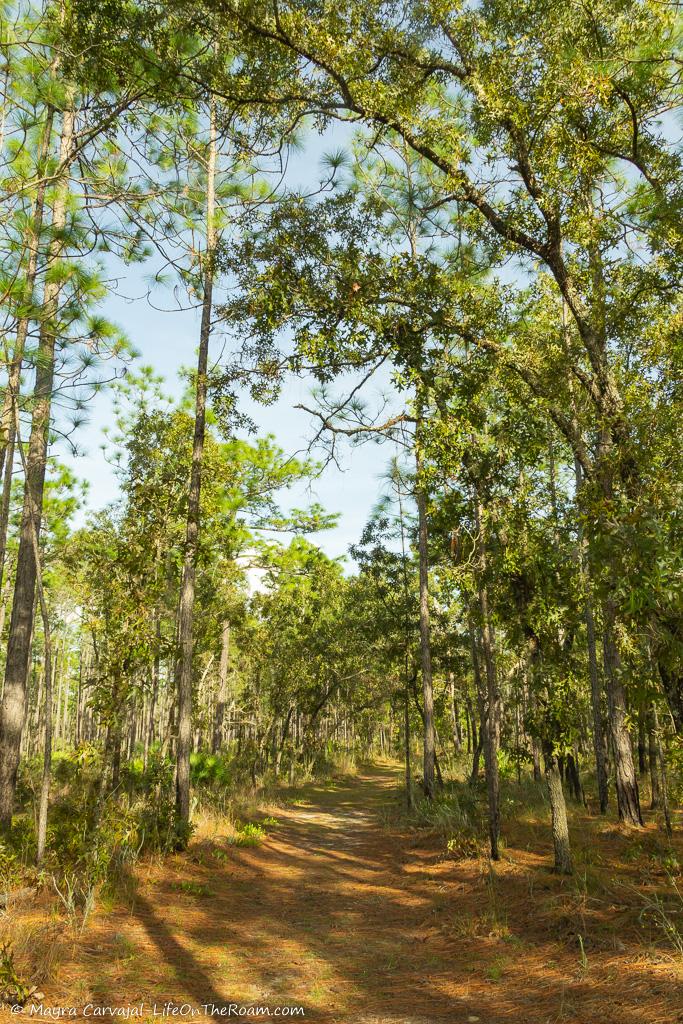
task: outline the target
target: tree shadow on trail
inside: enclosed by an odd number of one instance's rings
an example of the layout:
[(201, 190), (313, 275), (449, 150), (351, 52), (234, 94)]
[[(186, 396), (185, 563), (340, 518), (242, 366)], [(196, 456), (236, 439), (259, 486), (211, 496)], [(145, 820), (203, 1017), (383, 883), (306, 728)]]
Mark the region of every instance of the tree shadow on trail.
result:
[[(215, 989), (213, 978), (178, 940), (168, 924), (136, 887), (134, 897), (135, 915), (142, 925), (149, 939), (153, 943), (164, 962), (173, 966), (179, 982), (198, 1007), (211, 1004), (218, 1009), (228, 1009), (231, 1003), (236, 1003), (234, 999), (226, 1000), (222, 994)], [(164, 1002), (171, 998), (176, 1002), (182, 1001), (164, 994)]]
[[(131, 999), (190, 1001), (197, 1006), (301, 1005), (306, 1019), (348, 1024), (466, 1024), (473, 1017), (486, 1024), (513, 1020), (533, 1024), (561, 1019), (574, 1024), (645, 1024), (650, 1020), (679, 1020), (677, 987), (646, 964), (589, 948), (587, 968), (581, 973), (579, 957), (561, 924), (563, 883), (533, 867), (522, 849), (515, 850), (515, 863), (501, 864), (494, 893), (481, 862), (447, 859), (430, 837), (405, 835), (382, 828), (374, 815), (394, 786), (396, 776), (387, 770), (327, 787), (307, 787), (299, 800), (277, 811), (279, 822), (263, 845), (254, 848), (231, 846), (217, 834), (197, 841), (186, 855), (170, 858), (131, 879), (133, 908), (103, 917), (99, 930), (120, 929), (137, 954), (110, 976), (110, 988)], [(90, 979), (104, 971), (104, 956), (89, 968)], [(536, 870), (533, 902), (528, 887), (531, 870)]]

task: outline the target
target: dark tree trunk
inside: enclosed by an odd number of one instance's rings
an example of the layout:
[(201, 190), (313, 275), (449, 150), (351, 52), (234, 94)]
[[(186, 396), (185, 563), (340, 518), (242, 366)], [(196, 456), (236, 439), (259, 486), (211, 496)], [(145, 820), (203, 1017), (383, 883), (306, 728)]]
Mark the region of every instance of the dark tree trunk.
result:
[(575, 748), (574, 753), (567, 755), (567, 774), (572, 798), (581, 805), (585, 805), (585, 796), (581, 780), (579, 768), (578, 753)]
[(657, 741), (655, 730), (654, 715), (651, 708), (648, 713), (647, 731), (648, 741), (648, 755), (651, 795), (650, 808), (654, 810), (658, 808), (660, 804), (660, 791), (657, 748)]
[(658, 666), (664, 692), (677, 734), (681, 735), (683, 731), (683, 673), (672, 670), (660, 661)]
[(673, 831), (669, 808), (668, 789), (668, 782), (665, 757), (661, 739), (658, 715), (656, 707), (653, 703), (652, 710), (653, 731), (657, 750), (657, 759), (659, 763), (661, 784), (661, 803), (664, 815), (666, 833), (669, 838), (672, 838)]
[(638, 767), (640, 778), (644, 777), (647, 771), (646, 748), (646, 739), (645, 712), (641, 706), (638, 713)]
[(603, 619), (603, 637), (605, 676), (608, 702), (608, 708), (615, 772), (615, 785), (619, 818), (626, 823), (635, 826), (641, 826), (642, 822), (637, 777), (627, 722), (627, 714), (625, 692), (619, 677), (619, 657), (614, 636), (615, 622), (615, 609), (612, 601), (608, 599), (605, 603)]
[(584, 611), (584, 618), (586, 625), (591, 697), (593, 746), (596, 769), (599, 805), (601, 814), (606, 814), (609, 801), (609, 776), (607, 762), (606, 739), (603, 725), (602, 708), (602, 698), (598, 665), (594, 616), (591, 602), (587, 599)]
[(486, 676), (486, 691), (487, 703), (486, 732), (484, 750), (487, 785), (490, 851), (492, 860), (499, 860), (500, 808), (500, 790), (498, 760), (498, 752), (500, 741), (500, 726), (501, 706), (495, 657), (495, 635), (490, 616), (485, 576), (487, 567), (486, 550), (479, 498), (475, 490), (475, 515), (477, 535), (480, 543), (478, 592), (481, 621), (481, 644)]

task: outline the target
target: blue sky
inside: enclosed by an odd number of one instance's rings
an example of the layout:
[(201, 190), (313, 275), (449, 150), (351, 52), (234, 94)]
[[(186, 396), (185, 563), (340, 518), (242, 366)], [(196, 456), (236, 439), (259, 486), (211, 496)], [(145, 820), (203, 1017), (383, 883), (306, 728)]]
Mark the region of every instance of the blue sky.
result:
[[(152, 296), (154, 308), (145, 296), (150, 275), (154, 268), (152, 264), (129, 268), (119, 277), (117, 293), (107, 300), (102, 311), (122, 327), (140, 356), (139, 365), (150, 365), (163, 377), (169, 395), (179, 395), (182, 387), (178, 374), (181, 367), (195, 364), (200, 314), (195, 310), (171, 310), (173, 299), (172, 291), (159, 289)], [(315, 536), (315, 541), (331, 556), (344, 555), (351, 544), (357, 541), (382, 488), (382, 473), (391, 453), (388, 447), (369, 443), (359, 447), (341, 446), (341, 467), (330, 463), (317, 479), (292, 489), (282, 498), (286, 505), (301, 507), (312, 501), (319, 501), (327, 511), (339, 513), (338, 526)], [(59, 453), (89, 485), (86, 505), (79, 515), (81, 521), (89, 511), (103, 507), (117, 496), (117, 479), (101, 448), (106, 441), (103, 431), (112, 421), (112, 391), (103, 391), (90, 403), (88, 424), (82, 428), (78, 442), (83, 453), (75, 457)], [(245, 397), (243, 407), (257, 424), (260, 434), (273, 434), (280, 446), (289, 454), (304, 451), (316, 430), (310, 414), (293, 408), (299, 403), (311, 404), (311, 379), (291, 379), (286, 383), (280, 399), (272, 406), (260, 406)], [(318, 161), (325, 151), (337, 147), (344, 140), (329, 132), (325, 136), (311, 135), (303, 149), (291, 157), (287, 177), (288, 183), (309, 187), (317, 181)], [(389, 384), (386, 377), (375, 385), (369, 384), (366, 394), (369, 403)], [(218, 333), (213, 339), (212, 354), (215, 359), (225, 341)], [(137, 296), (128, 301), (124, 296)]]

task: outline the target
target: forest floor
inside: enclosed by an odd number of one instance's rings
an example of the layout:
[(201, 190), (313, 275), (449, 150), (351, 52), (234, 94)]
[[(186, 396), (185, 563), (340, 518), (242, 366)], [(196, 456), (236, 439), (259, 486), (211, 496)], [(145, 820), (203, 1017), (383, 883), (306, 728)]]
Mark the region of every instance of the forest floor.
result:
[[(102, 1019), (101, 1007), (129, 1009), (128, 1019), (151, 1021), (246, 1016), (246, 1007), (270, 1007), (270, 1016), (285, 1016), (284, 1007), (304, 1007), (298, 1019), (355, 1024), (426, 1024), (438, 1021), (471, 1024), (575, 1022), (579, 1024), (672, 1024), (683, 1019), (683, 955), (662, 944), (660, 931), (638, 913), (667, 879), (652, 851), (661, 843), (653, 823), (634, 838), (614, 825), (573, 815), (577, 875), (565, 880), (551, 874), (548, 823), (530, 814), (505, 822), (506, 845), (493, 873), (484, 857), (454, 858), (438, 835), (388, 824), (387, 806), (396, 801), (399, 768), (385, 763), (349, 777), (288, 792), (273, 812), (278, 820), (258, 847), (239, 847), (206, 824), (185, 854), (137, 864), (125, 900), (98, 908), (77, 940), (66, 941), (62, 918), (43, 922), (42, 945), (51, 929), (53, 945), (60, 946), (40, 1010), (33, 1001), (11, 1019), (54, 1019), (52, 1008), (76, 1008), (78, 1019)], [(650, 864), (649, 883), (643, 886), (643, 863)]]

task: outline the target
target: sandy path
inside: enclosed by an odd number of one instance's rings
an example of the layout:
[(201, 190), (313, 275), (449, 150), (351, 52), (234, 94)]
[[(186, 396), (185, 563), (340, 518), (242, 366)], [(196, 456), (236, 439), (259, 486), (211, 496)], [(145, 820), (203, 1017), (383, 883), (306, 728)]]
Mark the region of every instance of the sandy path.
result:
[[(298, 804), (277, 812), (279, 822), (259, 848), (237, 848), (215, 839), (194, 844), (188, 854), (138, 869), (132, 909), (114, 909), (96, 918), (84, 937), (78, 960), (63, 969), (49, 999), (52, 1004), (143, 1007), (138, 1020), (204, 1019), (203, 1005), (213, 1004), (213, 1019), (236, 1019), (238, 1012), (229, 1006), (269, 1006), (271, 1018), (284, 1006), (304, 1006), (305, 1019), (352, 1024), (428, 1024), (440, 1021), (474, 1024), (576, 1022), (580, 1024), (645, 1024), (683, 1020), (671, 974), (613, 951), (591, 954), (589, 972), (581, 971), (575, 944), (553, 935), (538, 909), (554, 899), (559, 881), (537, 882), (533, 900), (527, 904), (528, 873), (519, 862), (501, 866), (501, 882), (514, 905), (515, 920), (501, 926), (497, 921), (508, 913), (491, 906), (491, 884), (482, 861), (446, 859), (442, 844), (385, 829), (376, 814), (397, 787), (398, 773), (388, 766), (330, 786), (308, 786)], [(168, 1001), (189, 1007), (184, 1013), (161, 1016)], [(521, 853), (537, 872), (542, 857)]]

